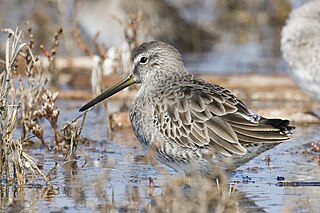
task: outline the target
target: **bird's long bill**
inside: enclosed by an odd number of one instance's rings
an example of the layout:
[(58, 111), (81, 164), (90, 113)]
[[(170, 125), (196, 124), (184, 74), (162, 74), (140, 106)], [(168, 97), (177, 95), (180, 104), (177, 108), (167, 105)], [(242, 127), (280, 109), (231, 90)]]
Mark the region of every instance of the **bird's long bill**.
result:
[(84, 111), (88, 109), (96, 104), (109, 97), (120, 91), (129, 86), (135, 83), (134, 77), (133, 74), (131, 74), (128, 76), (120, 82), (118, 83), (101, 94), (87, 103), (79, 109), (80, 112)]

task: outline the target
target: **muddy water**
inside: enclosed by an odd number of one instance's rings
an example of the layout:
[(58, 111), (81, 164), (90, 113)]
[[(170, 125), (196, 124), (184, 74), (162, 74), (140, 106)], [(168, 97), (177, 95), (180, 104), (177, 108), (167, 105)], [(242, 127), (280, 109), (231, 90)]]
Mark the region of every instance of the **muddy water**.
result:
[[(16, 189), (12, 186), (6, 187), (2, 182), (1, 205), (1, 212), (17, 211), (54, 212), (97, 212), (115, 209), (124, 211), (130, 204), (140, 202), (145, 206), (151, 202), (148, 185), (148, 178), (152, 177), (158, 185), (180, 175), (168, 168), (158, 164), (154, 166), (140, 159), (145, 153), (129, 128), (115, 132), (113, 141), (106, 141), (107, 136), (102, 109), (94, 109), (89, 113), (82, 135), (87, 138), (87, 142), (78, 146), (77, 161), (65, 162), (61, 153), (47, 152), (41, 147), (28, 148), (28, 152), (44, 165), (44, 172), (48, 172), (58, 163), (51, 176), (52, 187), (46, 187), (43, 183), (27, 185), (23, 188)], [(304, 187), (277, 187), (277, 176), (283, 177), (288, 181), (320, 181), (318, 162), (312, 161), (310, 154), (304, 154), (304, 150), (309, 148), (309, 142), (320, 142), (319, 126), (315, 125), (298, 126), (295, 136), (291, 141), (284, 143), (254, 159), (242, 167), (231, 177), (231, 181), (237, 181), (236, 188), (251, 202), (246, 202), (241, 208), (254, 211), (278, 212), (286, 210), (290, 212), (316, 212), (320, 205), (319, 187), (312, 186)], [(83, 102), (68, 102), (64, 101), (59, 103), (62, 118), (61, 122), (72, 119), (78, 115), (77, 110)], [(161, 196), (161, 189), (157, 188), (154, 194)], [(271, 160), (268, 166), (265, 160), (268, 155)], [(131, 194), (136, 194), (139, 199), (134, 198)], [(111, 111), (115, 108), (111, 105)]]

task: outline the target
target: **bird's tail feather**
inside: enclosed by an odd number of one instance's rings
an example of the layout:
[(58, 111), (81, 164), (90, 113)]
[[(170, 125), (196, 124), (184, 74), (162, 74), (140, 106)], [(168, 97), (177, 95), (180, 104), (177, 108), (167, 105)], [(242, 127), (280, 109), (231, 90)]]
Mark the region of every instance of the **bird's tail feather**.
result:
[(225, 118), (232, 127), (236, 133), (238, 137), (240, 143), (246, 144), (267, 143), (278, 143), (290, 139), (290, 136), (295, 128), (296, 127), (288, 125), (291, 123), (287, 120), (277, 119), (268, 119), (261, 117), (258, 123), (254, 123), (244, 118), (239, 116), (236, 120), (232, 119)]

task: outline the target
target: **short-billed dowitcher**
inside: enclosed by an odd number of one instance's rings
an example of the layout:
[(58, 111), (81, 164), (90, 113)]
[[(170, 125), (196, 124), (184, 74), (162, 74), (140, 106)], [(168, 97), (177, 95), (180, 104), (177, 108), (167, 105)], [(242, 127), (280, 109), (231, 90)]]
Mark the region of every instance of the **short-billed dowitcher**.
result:
[(214, 165), (226, 168), (236, 167), (285, 140), (289, 139), (294, 127), (289, 125), (289, 120), (273, 119), (267, 119), (252, 112), (246, 107), (244, 103), (235, 96), (228, 90), (216, 85), (207, 83), (191, 74), (187, 73), (179, 52), (173, 47), (165, 43), (157, 41), (143, 43), (133, 54), (133, 71), (128, 77), (89, 102), (79, 110), (84, 111), (128, 86), (138, 82), (142, 84), (135, 97), (130, 110), (130, 119), (133, 130), (140, 143), (148, 149), (154, 149), (157, 159), (161, 162), (177, 170), (183, 171), (187, 174), (209, 174)]

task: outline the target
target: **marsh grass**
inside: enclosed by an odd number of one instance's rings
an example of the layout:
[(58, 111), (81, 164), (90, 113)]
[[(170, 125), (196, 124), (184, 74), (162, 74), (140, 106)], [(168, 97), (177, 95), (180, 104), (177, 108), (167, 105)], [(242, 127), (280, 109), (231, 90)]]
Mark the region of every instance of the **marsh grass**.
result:
[(152, 212), (221, 212), (239, 212), (239, 206), (237, 196), (237, 192), (234, 191), (232, 187), (227, 184), (227, 182), (219, 183), (212, 179), (204, 177), (195, 177), (186, 185), (182, 178), (178, 178), (175, 180), (171, 180), (164, 183), (162, 196), (151, 196), (152, 205), (149, 206), (149, 210)]
[[(38, 61), (36, 64), (32, 61), (29, 60), (29, 55), (24, 56), (27, 64), (26, 76), (27, 78), (27, 85), (20, 84), (23, 107), (22, 117), (23, 125), (23, 140), (28, 140), (30, 133), (37, 137), (49, 151), (52, 143), (47, 144), (45, 141), (45, 136), (48, 135), (45, 131), (42, 122), (47, 121), (50, 125), (53, 135), (54, 149), (57, 151), (62, 151), (66, 159), (70, 160), (71, 158), (75, 158), (75, 156), (78, 140), (80, 140), (81, 127), (79, 128), (76, 123), (81, 116), (71, 122), (67, 122), (61, 130), (58, 128), (58, 120), (60, 115), (60, 111), (56, 105), (56, 101), (58, 97), (59, 92), (51, 92), (48, 88), (48, 82), (53, 83), (57, 79), (56, 58), (57, 51), (60, 44), (60, 40), (63, 30), (60, 28), (53, 34), (50, 48), (45, 47), (44, 45), (40, 45), (40, 49), (48, 63), (46, 67)], [(28, 25), (28, 30), (29, 46), (33, 47), (34, 45), (32, 29), (30, 25)]]
[[(119, 73), (127, 75), (131, 72), (131, 52), (143, 42), (138, 40), (139, 36), (146, 37), (146, 31), (143, 27), (143, 18), (141, 14), (131, 15), (125, 20), (121, 20), (114, 16), (113, 17), (123, 28), (123, 32), (125, 39), (125, 41), (122, 47), (112, 48), (108, 47), (104, 44), (98, 42), (99, 32), (91, 39), (91, 43), (88, 43), (82, 36), (77, 17), (80, 4), (78, 0), (73, 9), (72, 26), (72, 35), (79, 48), (83, 53), (92, 58), (93, 64), (91, 72), (91, 81), (92, 93), (95, 97), (103, 92), (102, 82), (103, 74), (107, 73), (111, 74), (115, 73)], [(106, 99), (103, 103), (103, 107), (105, 114), (105, 121), (107, 126), (108, 138), (109, 142), (112, 138), (112, 127), (110, 115), (108, 107), (108, 102)], [(123, 108), (127, 108), (125, 105), (125, 100)], [(105, 65), (109, 63), (109, 67)], [(123, 90), (127, 92), (127, 89)]]
[[(55, 104), (58, 94), (57, 92), (53, 93), (49, 90), (47, 88), (49, 73), (55, 73), (54, 69), (55, 65), (55, 58), (58, 46), (59, 46), (59, 37), (63, 31), (60, 28), (54, 35), (52, 47), (49, 50), (42, 45), (39, 47), (49, 62), (48, 70), (46, 71), (39, 61), (29, 60), (32, 58), (31, 51), (26, 53), (23, 57), (25, 61), (26, 65), (25, 75), (26, 79), (26, 84), (20, 83), (20, 89), (22, 100), (22, 117), (23, 129), (22, 140), (28, 140), (31, 133), (38, 138), (47, 149), (50, 147), (45, 143), (44, 134), (44, 128), (41, 123), (43, 118), (48, 121), (54, 134), (55, 148), (57, 148), (61, 139), (57, 123), (59, 115), (59, 111)], [(29, 25), (28, 32), (30, 50), (34, 45), (33, 35), (31, 27)], [(18, 76), (21, 83), (22, 81), (22, 77)]]
[[(59, 29), (53, 36), (53, 43), (50, 49), (40, 46), (42, 52), (49, 62), (48, 70), (45, 69), (39, 58), (34, 56), (32, 52), (34, 45), (34, 37), (31, 26), (27, 24), (28, 27), (26, 39), (24, 33), (17, 28), (15, 30), (9, 29), (1, 29), (2, 33), (8, 34), (5, 44), (5, 59), (0, 61), (4, 64), (0, 74), (1, 91), (0, 108), (0, 177), (7, 183), (17, 183), (20, 185), (32, 183), (35, 179), (39, 184), (39, 176), (49, 185), (49, 178), (39, 168), (40, 163), (36, 162), (31, 156), (26, 153), (24, 146), (33, 138), (38, 138), (41, 143), (50, 151), (52, 146), (56, 151), (62, 151), (66, 159), (70, 159), (75, 158), (77, 145), (79, 140), (82, 127), (78, 127), (76, 122), (81, 116), (73, 121), (66, 124), (61, 131), (58, 126), (59, 110), (56, 105), (56, 101), (58, 96), (58, 92), (53, 93), (48, 88), (49, 73), (54, 73), (55, 65), (55, 57), (59, 43), (59, 38), (62, 33), (62, 29)], [(49, 123), (53, 134), (53, 141), (46, 141), (48, 138), (43, 125), (44, 120)], [(28, 40), (28, 42), (23, 41)]]
[(225, 181), (218, 184), (215, 179), (197, 176), (190, 179), (187, 183), (183, 177), (169, 177), (154, 185), (145, 186), (129, 185), (125, 187), (125, 201), (119, 202), (114, 200), (113, 190), (108, 193), (103, 186), (108, 185), (100, 178), (94, 182), (95, 195), (102, 203), (95, 206), (98, 210), (106, 212), (172, 212), (203, 212), (232, 213), (241, 212), (239, 205), (239, 195), (237, 191)]
[(13, 75), (16, 70), (15, 61), (19, 55), (28, 53), (30, 57), (30, 61), (35, 62), (35, 58), (33, 56), (30, 48), (27, 43), (21, 42), (22, 32), (17, 29), (15, 31), (8, 29), (1, 30), (9, 35), (5, 44), (5, 67), (1, 72), (0, 78), (1, 84), (1, 99), (0, 105), (1, 109), (0, 114), (0, 132), (1, 136), (0, 143), (0, 177), (5, 178), (6, 182), (17, 183), (21, 186), (27, 182), (27, 174), (31, 174), (34, 179), (38, 180), (37, 176), (40, 175), (49, 185), (49, 182), (46, 176), (39, 168), (35, 162), (35, 160), (24, 151), (22, 141), (13, 137), (16, 132), (17, 123), (20, 112), (21, 114), (20, 108), (23, 101), (23, 96), (18, 96), (18, 88), (15, 88), (13, 80)]
[[(80, 141), (84, 141), (80, 136), (83, 128), (85, 119), (86, 117), (86, 113), (83, 113), (85, 114), (79, 116), (72, 121), (71, 122), (67, 122), (61, 130), (64, 137), (64, 142), (62, 146), (65, 161), (66, 160), (74, 160), (76, 157), (76, 152), (78, 144)], [(80, 124), (78, 124), (80, 118), (82, 118)]]

